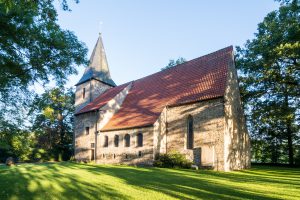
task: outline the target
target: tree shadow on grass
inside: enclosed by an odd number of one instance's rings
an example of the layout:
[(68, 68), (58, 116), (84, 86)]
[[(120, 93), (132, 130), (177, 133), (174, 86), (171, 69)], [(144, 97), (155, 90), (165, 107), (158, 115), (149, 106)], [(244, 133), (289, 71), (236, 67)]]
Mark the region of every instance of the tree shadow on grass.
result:
[[(214, 180), (223, 179), (235, 179), (235, 173), (231, 178), (231, 173), (219, 173), (212, 171), (207, 171), (199, 173), (189, 170), (174, 170), (154, 168), (148, 168), (141, 170), (137, 168), (120, 167), (114, 166), (109, 167), (99, 166), (89, 166), (85, 169), (93, 173), (106, 174), (125, 180), (127, 184), (134, 186), (157, 191), (172, 197), (182, 199), (264, 199), (268, 200), (275, 199), (281, 199), (267, 196), (266, 192), (259, 192), (240, 187), (235, 187), (232, 185), (227, 185)], [(239, 181), (243, 182), (248, 181), (241, 176)], [(256, 180), (249, 179), (254, 183)], [(76, 165), (71, 167), (77, 167)]]
[(129, 199), (127, 195), (119, 193), (116, 188), (111, 188), (102, 183), (101, 187), (89, 183), (90, 179), (84, 180), (75, 174), (69, 174), (61, 173), (63, 164), (28, 164), (25, 166), (18, 166), (10, 168), (5, 168), (0, 171), (0, 199), (45, 199), (91, 199), (109, 199), (111, 196), (115, 199)]
[(299, 173), (294, 169), (289, 173), (285, 170), (283, 171), (280, 169), (269, 171), (262, 169), (258, 168), (248, 170), (240, 171), (236, 171), (231, 173), (213, 172), (212, 171), (208, 172), (211, 176), (220, 177), (218, 178), (223, 178), (236, 182), (245, 182), (245, 181), (249, 183), (262, 183), (279, 184), (288, 186), (290, 185), (299, 186), (300, 188), (300, 181), (299, 183), (300, 175), (300, 170), (299, 168)]
[[(276, 184), (282, 187), (288, 187), (288, 184), (295, 184), (294, 187), (299, 187), (299, 183), (295, 182), (294, 176), (299, 177), (297, 170), (292, 171), (291, 176), (287, 174), (287, 178), (283, 177), (289, 171), (279, 170), (256, 169), (229, 173), (209, 171), (175, 170), (171, 169), (149, 168), (143, 168), (123, 166), (97, 165), (91, 165), (79, 164), (64, 162), (66, 163), (48, 164), (28, 164), (10, 168), (0, 166), (0, 199), (134, 199), (147, 199), (165, 197), (183, 199), (263, 199), (270, 200), (286, 198), (297, 198), (297, 195), (287, 194), (280, 196), (280, 191), (276, 197), (270, 197), (271, 191), (254, 190), (256, 188), (247, 187), (247, 184), (263, 186)], [(279, 180), (271, 176), (281, 175)], [(113, 185), (117, 182), (121, 183), (121, 185)]]

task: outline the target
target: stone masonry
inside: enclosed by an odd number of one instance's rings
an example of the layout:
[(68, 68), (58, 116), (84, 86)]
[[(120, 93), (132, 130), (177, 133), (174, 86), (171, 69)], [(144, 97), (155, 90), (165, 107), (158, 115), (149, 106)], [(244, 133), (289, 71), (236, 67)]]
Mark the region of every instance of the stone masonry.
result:
[[(75, 114), (75, 130), (74, 134), (75, 156), (77, 160), (89, 161), (93, 160), (97, 163), (104, 164), (152, 165), (156, 155), (160, 154), (176, 152), (183, 154), (189, 159), (201, 167), (209, 168), (222, 171), (238, 170), (250, 167), (250, 139), (246, 127), (238, 85), (237, 75), (234, 63), (233, 57), (230, 57), (226, 71), (224, 91), (224, 95), (202, 100), (170, 105), (166, 104), (157, 119), (153, 124), (137, 127), (133, 126), (128, 128), (104, 130), (103, 128), (119, 111), (128, 97), (131, 93), (134, 82), (130, 82), (121, 89), (99, 108), (86, 111), (82, 113), (78, 112), (88, 105), (94, 107), (91, 103), (100, 95), (110, 90), (113, 86), (100, 80), (91, 78), (90, 80), (77, 85), (76, 92), (76, 109), (79, 114)], [(193, 141), (193, 148), (188, 148), (188, 119), (192, 119)], [(85, 88), (85, 98), (82, 97), (83, 88)], [(102, 44), (97, 44), (96, 47), (103, 48)], [(128, 109), (127, 112), (134, 112), (134, 109)], [(108, 63), (102, 60), (100, 63)], [(139, 138), (142, 140), (141, 146)]]

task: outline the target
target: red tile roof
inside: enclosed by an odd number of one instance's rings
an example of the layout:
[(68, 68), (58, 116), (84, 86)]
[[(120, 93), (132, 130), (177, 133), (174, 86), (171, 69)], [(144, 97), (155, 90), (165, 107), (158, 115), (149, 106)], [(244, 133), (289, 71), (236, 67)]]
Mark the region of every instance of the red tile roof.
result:
[[(201, 57), (200, 57), (177, 66), (151, 75), (134, 81), (133, 84), (120, 109), (102, 129), (104, 131), (129, 128), (134, 127), (139, 127), (151, 125), (155, 123), (165, 106), (175, 105), (221, 97), (224, 95), (226, 84), (228, 66), (233, 62), (233, 47), (231, 46)], [(118, 86), (109, 90), (98, 98), (97, 98), (99, 102), (94, 105), (104, 105), (104, 102), (109, 100), (103, 96), (113, 90), (117, 90)], [(114, 95), (107, 95), (108, 96), (112, 97)]]
[(125, 84), (112, 88), (106, 91), (102, 94), (98, 96), (95, 100), (84, 107), (76, 113), (76, 115), (88, 112), (99, 109), (99, 108), (103, 107), (106, 103), (113, 98), (119, 93), (126, 87), (130, 84), (129, 83), (125, 83)]

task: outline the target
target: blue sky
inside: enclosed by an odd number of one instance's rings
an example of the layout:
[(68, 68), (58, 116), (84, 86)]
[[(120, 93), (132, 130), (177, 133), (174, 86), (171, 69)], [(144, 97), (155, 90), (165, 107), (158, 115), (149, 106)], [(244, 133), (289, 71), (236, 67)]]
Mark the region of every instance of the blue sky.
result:
[[(118, 85), (133, 80), (140, 78), (158, 71), (163, 67), (168, 64), (169, 59), (175, 59), (181, 56), (189, 60), (206, 54), (230, 45), (243, 45), (247, 39), (253, 38), (257, 28), (257, 24), (263, 20), (267, 13), (278, 8), (279, 4), (271, 0), (258, 0), (244, 1), (238, 0), (216, 1), (188, 0), (129, 0), (123, 1), (101, 0), (81, 0), (79, 4), (75, 4), (70, 1), (71, 12), (63, 11), (58, 7), (58, 22), (62, 28), (73, 31), (78, 37), (82, 41), (86, 44), (89, 50), (88, 57), (89, 57), (97, 39), (100, 28), (100, 22), (102, 22), (102, 34), (111, 74), (113, 79)], [(82, 66), (78, 68), (79, 75), (71, 76), (67, 86), (72, 86), (79, 80), (83, 73), (84, 67)]]

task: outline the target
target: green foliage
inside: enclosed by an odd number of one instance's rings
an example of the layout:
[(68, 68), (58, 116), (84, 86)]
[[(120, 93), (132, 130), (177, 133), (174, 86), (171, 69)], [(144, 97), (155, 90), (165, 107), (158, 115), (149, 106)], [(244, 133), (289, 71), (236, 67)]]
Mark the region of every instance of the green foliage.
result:
[(53, 1), (33, 1), (18, 0), (14, 1), (0, 1), (0, 92), (0, 101), (7, 95), (9, 95), (12, 88), (17, 87), (22, 90), (26, 90), (31, 85), (36, 82), (43, 83), (48, 83), (50, 79), (54, 79), (59, 84), (63, 84), (68, 75), (76, 73), (76, 66), (86, 63), (86, 57), (87, 50), (84, 44), (78, 40), (76, 36), (70, 31), (61, 29), (57, 22), (57, 13), (53, 5)]
[(299, 88), (300, 82), (300, 5), (294, 1), (283, 3), (279, 10), (271, 12), (265, 17), (263, 22), (258, 25), (258, 31), (252, 41), (248, 40), (243, 48), (237, 47), (237, 54), (236, 59), (240, 77), (241, 94), (243, 99), (247, 117), (248, 125), (252, 138), (254, 156), (261, 162), (271, 162), (276, 163), (280, 162), (294, 164), (295, 145), (299, 143), (299, 134), (300, 92)]
[(182, 64), (186, 62), (186, 59), (181, 57), (180, 57), (176, 60), (173, 59), (169, 60), (169, 61), (168, 65), (162, 68), (161, 69), (161, 70), (165, 70), (171, 68), (180, 64)]
[(18, 161), (26, 161), (30, 160), (30, 158), (34, 144), (35, 144), (35, 139), (33, 134), (26, 130), (22, 130), (15, 126), (6, 122), (1, 121), (0, 126), (0, 162), (5, 162), (6, 158), (11, 156), (15, 158), (18, 158)]
[(298, 144), (295, 149), (296, 149), (295, 156), (296, 154), (295, 163), (298, 167), (299, 165), (300, 167), (300, 145)]
[[(59, 160), (59, 156), (66, 159), (72, 151), (70, 147), (72, 126), (72, 110), (68, 110), (73, 100), (70, 98), (63, 99), (63, 95), (54, 104), (52, 100), (46, 101), (52, 98), (44, 94), (44, 102), (37, 102), (39, 97), (35, 98), (33, 103), (34, 92), (29, 89), (33, 84), (38, 83), (43, 85), (54, 79), (59, 86), (63, 85), (70, 74), (76, 73), (76, 66), (87, 63), (86, 56), (87, 50), (84, 44), (78, 40), (76, 36), (70, 31), (62, 29), (57, 22), (57, 13), (53, 5), (54, 0), (44, 1), (14, 0), (0, 0), (0, 110), (0, 161), (4, 161), (9, 155), (21, 161), (55, 158)], [(68, 5), (67, 0), (61, 0), (60, 4), (63, 10), (70, 10)], [(41, 149), (50, 150), (45, 154), (36, 150)], [(33, 104), (34, 105), (30, 113), (28, 111)], [(66, 92), (66, 95), (72, 95), (71, 92)], [(51, 145), (47, 146), (48, 142), (51, 141)], [(51, 95), (57, 95), (53, 91)], [(31, 127), (30, 119), (34, 127)], [(78, 0), (74, 0), (77, 4)], [(58, 109), (62, 109), (61, 113)], [(56, 90), (57, 93), (61, 92)]]
[(187, 159), (186, 159), (185, 155), (181, 154), (177, 152), (173, 152), (168, 154), (163, 154), (157, 155), (153, 165), (157, 167), (170, 168), (191, 168), (192, 162)]
[[(73, 153), (72, 145), (74, 104), (74, 92), (70, 89), (66, 90), (61, 87), (48, 90), (43, 94), (35, 97), (30, 106), (30, 112), (26, 112), (27, 118), (30, 118), (30, 127), (23, 127), (18, 125), (18, 123), (9, 121), (1, 117), (0, 124), (0, 162), (4, 162), (7, 157), (11, 156), (15, 158), (19, 161), (25, 161), (68, 160)], [(21, 124), (25, 122), (20, 121)]]
[(74, 103), (75, 93), (70, 89), (66, 90), (61, 87), (48, 90), (43, 94), (39, 96), (36, 96), (33, 102), (30, 114), (33, 115), (32, 122), (33, 126), (31, 128), (35, 134), (38, 142), (37, 147), (46, 150), (48, 159), (52, 157), (56, 160), (68, 160), (73, 152), (72, 148), (73, 136), (73, 125)]
[(49, 158), (48, 154), (46, 150), (41, 148), (35, 148), (32, 153), (31, 158), (32, 161), (42, 161), (49, 160)]

